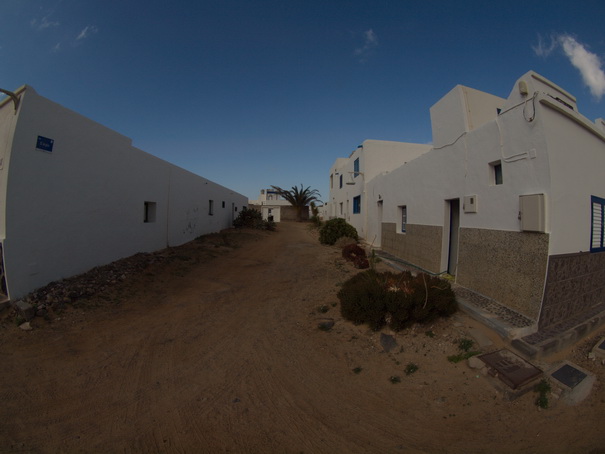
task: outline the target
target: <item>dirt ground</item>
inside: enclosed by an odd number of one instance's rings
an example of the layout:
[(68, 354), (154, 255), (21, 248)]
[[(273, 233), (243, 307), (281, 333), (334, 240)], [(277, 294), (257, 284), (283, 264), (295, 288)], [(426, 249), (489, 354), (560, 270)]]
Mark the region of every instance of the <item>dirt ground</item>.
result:
[[(499, 389), (499, 381), (469, 368), (466, 362), (450, 363), (446, 356), (457, 353), (457, 344), (473, 328), (484, 329), (494, 343), (488, 350), (500, 348), (501, 340), (462, 312), (428, 326), (420, 326), (395, 334), (398, 346), (387, 354), (380, 345), (380, 334), (342, 320), (336, 295), (340, 284), (357, 271), (341, 258), (339, 248), (320, 245), (308, 224), (281, 223), (276, 232), (239, 231), (213, 236), (167, 252), (172, 257), (46, 319), (35, 317), (32, 331), (22, 331), (6, 314), (0, 329), (0, 452), (58, 452), (359, 453), (605, 453), (605, 366), (585, 358), (590, 348), (605, 333), (604, 329), (574, 348), (550, 360), (570, 359), (598, 377), (590, 396), (574, 407), (552, 397), (547, 411), (536, 408), (534, 391), (510, 402)], [(318, 330), (319, 319), (333, 317), (336, 325), (329, 331)], [(418, 365), (416, 373), (406, 375), (405, 370), (409, 362)]]

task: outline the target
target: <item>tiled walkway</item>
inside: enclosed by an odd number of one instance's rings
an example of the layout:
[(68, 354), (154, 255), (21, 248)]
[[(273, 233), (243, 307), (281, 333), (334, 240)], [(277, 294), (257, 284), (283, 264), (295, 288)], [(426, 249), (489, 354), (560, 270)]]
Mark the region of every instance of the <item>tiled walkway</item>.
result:
[(521, 314), (506, 307), (487, 297), (483, 296), (457, 284), (453, 284), (452, 287), (456, 295), (458, 300), (462, 300), (467, 303), (479, 308), (499, 318), (502, 322), (515, 328), (522, 328), (529, 327), (535, 324), (535, 322)]

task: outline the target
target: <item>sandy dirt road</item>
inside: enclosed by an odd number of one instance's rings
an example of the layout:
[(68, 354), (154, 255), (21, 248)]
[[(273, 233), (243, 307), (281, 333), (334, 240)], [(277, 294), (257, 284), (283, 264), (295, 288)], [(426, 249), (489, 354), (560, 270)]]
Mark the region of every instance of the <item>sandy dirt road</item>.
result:
[[(51, 322), (36, 318), (29, 333), (6, 321), (0, 331), (0, 452), (185, 453), (574, 453), (605, 453), (605, 394), (602, 384), (605, 367), (582, 358), (597, 335), (567, 354), (598, 375), (591, 397), (578, 406), (569, 406), (552, 398), (552, 408), (540, 412), (534, 404), (536, 394), (530, 393), (512, 402), (505, 400), (491, 380), (464, 365), (447, 362), (447, 356), (456, 353), (456, 342), (478, 323), (464, 315), (395, 334), (399, 346), (389, 354), (380, 347), (379, 334), (341, 320), (337, 301), (337, 286), (357, 271), (341, 259), (339, 249), (320, 245), (307, 224), (282, 223), (276, 232), (240, 232), (221, 237), (224, 244), (180, 248), (176, 260), (152, 267), (82, 307), (71, 308)], [(318, 318), (333, 317), (337, 323), (329, 333), (317, 329)], [(420, 367), (416, 373), (407, 376), (403, 370), (411, 361)], [(326, 314), (317, 309), (323, 304), (330, 308)], [(496, 348), (500, 339), (489, 332)], [(400, 377), (401, 383), (391, 383), (392, 376)]]

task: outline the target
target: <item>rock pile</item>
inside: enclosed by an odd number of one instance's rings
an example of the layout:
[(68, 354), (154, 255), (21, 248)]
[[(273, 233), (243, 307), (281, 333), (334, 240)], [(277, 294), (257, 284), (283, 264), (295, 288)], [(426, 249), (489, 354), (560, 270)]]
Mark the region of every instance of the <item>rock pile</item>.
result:
[(13, 304), (13, 309), (16, 315), (26, 321), (31, 320), (34, 316), (43, 317), (48, 317), (49, 313), (62, 310), (66, 304), (95, 295), (125, 280), (130, 276), (140, 272), (153, 264), (162, 263), (168, 260), (169, 256), (163, 251), (152, 253), (141, 253), (111, 263), (107, 265), (96, 267), (83, 274), (53, 282), (32, 292)]

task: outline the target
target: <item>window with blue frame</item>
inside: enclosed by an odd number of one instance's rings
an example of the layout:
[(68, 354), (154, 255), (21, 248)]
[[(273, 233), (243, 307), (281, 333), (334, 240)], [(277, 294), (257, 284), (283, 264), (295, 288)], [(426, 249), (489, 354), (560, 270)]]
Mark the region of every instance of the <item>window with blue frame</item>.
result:
[(357, 176), (359, 172), (359, 158), (356, 158), (354, 162), (354, 177), (358, 177)]
[(605, 225), (605, 199), (591, 195), (591, 243), (590, 252), (600, 252), (605, 251), (605, 237), (604, 233)]
[(357, 196), (353, 198), (353, 213), (355, 214), (359, 214), (361, 211), (361, 200), (360, 196)]

